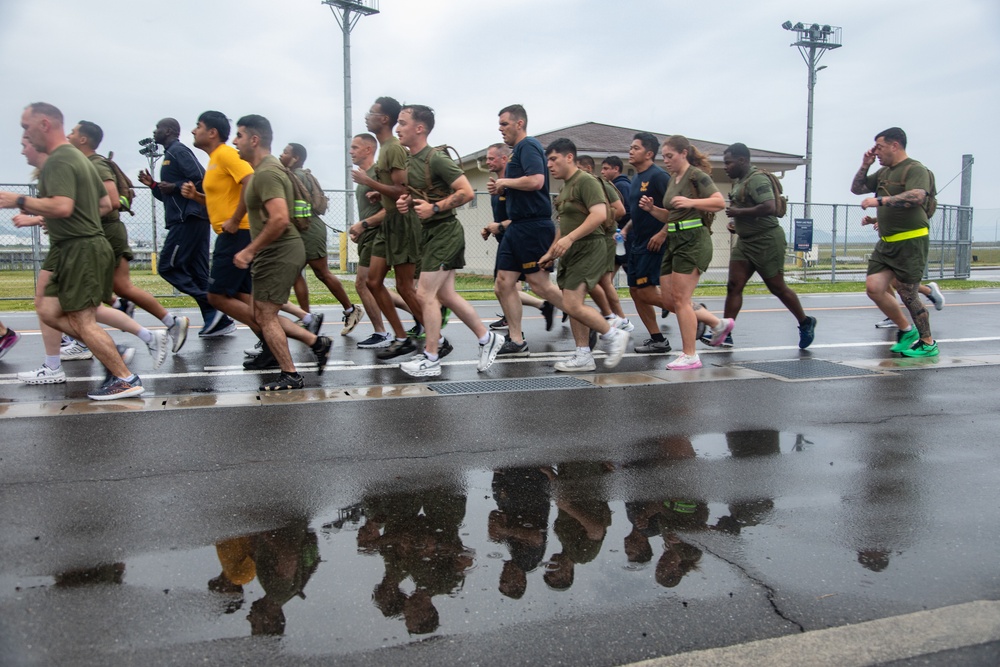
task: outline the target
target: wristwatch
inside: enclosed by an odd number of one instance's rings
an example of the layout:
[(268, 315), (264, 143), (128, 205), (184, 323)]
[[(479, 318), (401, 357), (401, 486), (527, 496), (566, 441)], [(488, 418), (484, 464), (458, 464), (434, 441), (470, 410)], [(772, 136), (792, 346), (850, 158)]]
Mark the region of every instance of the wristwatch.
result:
[(361, 225), (364, 230), (365, 230), (369, 229), (369, 225), (367, 220), (366, 219), (361, 221)]
[(16, 202), (16, 207), (20, 209), (23, 209), (26, 201), (26, 197), (22, 195), (17, 197)]
[(432, 207), (432, 212), (435, 214), (439, 213), (441, 209), (440, 209), (439, 205), (435, 203)]

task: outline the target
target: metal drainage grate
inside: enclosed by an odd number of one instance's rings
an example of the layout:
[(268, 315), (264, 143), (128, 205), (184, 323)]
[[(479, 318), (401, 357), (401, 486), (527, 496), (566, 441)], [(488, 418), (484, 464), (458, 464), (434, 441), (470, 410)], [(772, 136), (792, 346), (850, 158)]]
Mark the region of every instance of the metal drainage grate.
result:
[(574, 377), (549, 377), (541, 378), (506, 379), (488, 380), (469, 382), (451, 382), (427, 383), (427, 387), (438, 393), (451, 395), (531, 391), (537, 390), (558, 389), (593, 388), (594, 384), (585, 380)]
[(799, 360), (739, 363), (734, 365), (745, 369), (794, 380), (848, 377), (853, 376), (874, 376), (883, 375), (883, 373), (867, 369), (857, 368), (823, 360), (806, 359)]

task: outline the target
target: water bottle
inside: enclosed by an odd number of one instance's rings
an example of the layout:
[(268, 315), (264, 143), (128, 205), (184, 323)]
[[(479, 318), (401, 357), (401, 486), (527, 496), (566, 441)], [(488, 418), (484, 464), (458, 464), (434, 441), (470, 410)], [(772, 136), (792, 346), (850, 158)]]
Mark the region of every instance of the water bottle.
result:
[(624, 238), (620, 230), (615, 232), (614, 237), (616, 244), (616, 248), (615, 252), (616, 256), (625, 256), (625, 247)]

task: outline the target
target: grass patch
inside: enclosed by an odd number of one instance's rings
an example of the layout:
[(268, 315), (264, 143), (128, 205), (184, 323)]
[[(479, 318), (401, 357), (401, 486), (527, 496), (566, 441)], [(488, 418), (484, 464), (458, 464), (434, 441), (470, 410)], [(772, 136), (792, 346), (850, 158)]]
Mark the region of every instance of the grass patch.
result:
[[(34, 278), (31, 271), (4, 271), (0, 275), (0, 310), (17, 311), (33, 311)], [(157, 296), (161, 303), (168, 308), (195, 308), (195, 301), (185, 295), (174, 295), (173, 287), (157, 275), (147, 270), (132, 270), (131, 275), (133, 283)], [(457, 289), (470, 301), (494, 300), (493, 281), (489, 276), (458, 274), (456, 281)], [(864, 292), (864, 281), (844, 282), (810, 281), (803, 283), (795, 283), (790, 286), (799, 294), (841, 293)], [(311, 304), (319, 306), (333, 305), (338, 303), (322, 283), (309, 271), (307, 275)], [(938, 279), (937, 282), (943, 290), (965, 290), (981, 288), (1000, 288), (1000, 281), (948, 280)], [(708, 285), (696, 289), (695, 296), (725, 297), (726, 290), (725, 285)], [(358, 302), (353, 275), (349, 276), (336, 271), (342, 278), (346, 290), (353, 301)], [(761, 283), (752, 283), (747, 285), (744, 293), (748, 295), (769, 294), (767, 288)], [(628, 288), (618, 289), (620, 297), (628, 298)]]

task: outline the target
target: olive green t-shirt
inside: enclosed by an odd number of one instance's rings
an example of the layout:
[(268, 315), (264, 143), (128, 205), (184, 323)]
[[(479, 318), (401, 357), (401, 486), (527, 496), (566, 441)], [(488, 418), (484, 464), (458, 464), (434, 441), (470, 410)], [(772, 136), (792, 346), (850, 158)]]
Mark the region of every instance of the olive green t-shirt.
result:
[[(244, 193), (249, 220), (251, 237), (256, 238), (263, 230), (269, 216), (264, 204), (272, 199), (281, 198), (285, 200), (290, 217), (294, 209), (294, 190), (290, 179), (275, 156), (269, 154), (258, 165), (251, 176)], [(276, 249), (286, 244), (302, 243), (300, 234), (294, 223), (290, 222), (284, 233), (267, 247)]]
[[(112, 181), (117, 184), (115, 173), (105, 157), (95, 153), (87, 157), (94, 166), (102, 182)], [(101, 218), (102, 223), (107, 224), (120, 221), (119, 211), (113, 208), (111, 212)], [(112, 201), (113, 205), (117, 202)], [(105, 186), (105, 194), (107, 190)], [(126, 193), (118, 193), (120, 195)]]
[[(369, 186), (359, 184), (356, 187), (356, 196), (359, 215), (361, 220), (365, 220), (371, 218), (383, 209), (381, 201), (374, 203), (370, 202), (367, 197), (367, 193), (372, 190)], [(370, 177), (376, 179), (376, 166), (373, 164), (365, 173)]]
[(599, 181), (603, 187), (609, 203), (609, 213), (605, 222), (602, 226), (606, 235), (610, 235), (614, 233), (617, 227), (613, 213), (610, 208), (613, 203), (621, 200), (621, 196), (617, 188), (609, 181), (600, 176), (595, 176)]
[[(393, 185), (392, 172), (397, 169), (406, 170), (407, 166), (408, 153), (395, 137), (391, 137), (385, 143), (380, 145), (378, 158), (375, 166), (376, 170), (376, 180), (380, 183), (386, 185)], [(389, 197), (382, 195), (382, 207), (390, 212), (396, 211), (395, 201)]]
[(68, 218), (46, 218), (45, 222), (51, 243), (72, 239), (104, 235), (100, 217), (99, 202), (107, 193), (103, 183), (93, 165), (78, 149), (67, 143), (59, 146), (50, 154), (39, 176), (39, 198), (62, 196), (72, 199), (74, 203), (73, 211)]
[[(443, 151), (435, 150), (429, 144), (417, 153), (410, 156), (408, 163), (407, 184), (416, 190), (428, 193), (433, 199), (430, 203), (435, 203), (454, 192), (451, 186), (463, 173), (460, 167)], [(448, 209), (433, 215), (422, 222), (426, 224), (455, 219), (456, 214), (454, 209)], [(431, 176), (428, 183), (428, 172)], [(415, 199), (419, 195), (414, 194)]]
[[(556, 200), (555, 205), (559, 218), (560, 233), (564, 237), (582, 225), (589, 215), (589, 209), (596, 204), (606, 204), (605, 195), (602, 187), (597, 178), (580, 169), (564, 182), (563, 187)], [(602, 226), (598, 226), (590, 235), (603, 236), (605, 232)]]
[(690, 166), (679, 178), (671, 178), (663, 199), (662, 207), (668, 210), (668, 222), (677, 222), (702, 218), (703, 212), (692, 208), (672, 208), (670, 202), (674, 197), (679, 196), (695, 199), (705, 199), (718, 191), (710, 176), (696, 167)]
[[(736, 181), (731, 190), (730, 199), (737, 208), (751, 208), (767, 201), (775, 200), (775, 194), (770, 179), (763, 173), (754, 167), (750, 167), (749, 171), (743, 178)], [(733, 218), (736, 234), (742, 238), (749, 238), (769, 229), (779, 226), (778, 218), (772, 214), (768, 216), (737, 216)]]
[[(866, 187), (878, 197), (897, 195), (909, 190), (920, 189), (926, 191), (930, 189), (930, 183), (928, 171), (922, 164), (911, 158), (907, 158), (898, 164), (880, 169), (873, 174), (867, 175)], [(930, 226), (924, 206), (915, 206), (908, 208), (888, 206), (881, 206), (876, 209), (880, 236), (885, 237), (902, 232), (914, 230)]]

